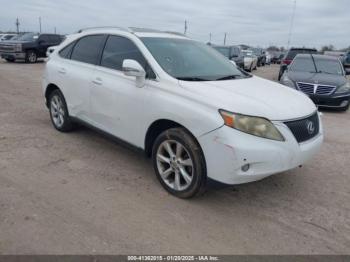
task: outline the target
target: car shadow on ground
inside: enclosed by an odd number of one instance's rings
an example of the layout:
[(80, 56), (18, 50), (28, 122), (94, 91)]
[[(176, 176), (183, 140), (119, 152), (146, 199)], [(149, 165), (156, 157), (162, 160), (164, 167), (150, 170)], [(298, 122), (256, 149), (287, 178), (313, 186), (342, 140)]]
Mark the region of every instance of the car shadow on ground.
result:
[[(253, 201), (258, 199), (271, 198), (276, 198), (281, 194), (287, 195), (289, 191), (292, 195), (296, 187), (295, 184), (300, 182), (294, 180), (297, 179), (301, 180), (292, 170), (274, 175), (258, 181), (245, 184), (235, 185), (227, 185), (208, 179), (207, 184), (208, 186), (206, 192), (202, 195), (191, 199), (191, 201), (199, 202), (211, 200), (231, 199), (240, 199), (246, 201)], [(111, 138), (110, 136), (97, 130), (87, 127), (79, 125), (76, 130), (72, 133), (78, 139), (85, 139), (89, 142), (97, 142), (101, 148), (105, 148), (108, 154), (110, 153), (115, 155), (116, 160), (123, 162), (127, 161), (129, 166), (134, 167), (139, 171), (128, 174), (130, 180), (135, 180), (141, 176), (145, 184), (150, 187), (152, 192), (161, 192), (162, 196), (165, 190), (164, 190), (157, 179), (152, 166), (152, 160), (145, 155), (143, 151), (137, 149), (116, 139)], [(133, 184), (132, 186), (136, 186), (144, 187), (144, 184)], [(174, 197), (169, 194), (167, 195), (171, 198)]]

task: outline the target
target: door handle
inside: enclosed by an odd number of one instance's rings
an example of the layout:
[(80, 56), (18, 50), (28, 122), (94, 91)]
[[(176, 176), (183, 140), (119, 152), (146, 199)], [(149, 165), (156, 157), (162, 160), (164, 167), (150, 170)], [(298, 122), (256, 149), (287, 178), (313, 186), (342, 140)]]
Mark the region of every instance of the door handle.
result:
[(65, 68), (61, 68), (57, 71), (62, 74), (66, 74), (66, 72)]
[(101, 78), (97, 78), (91, 82), (95, 83), (94, 84), (98, 85), (102, 85), (102, 79)]

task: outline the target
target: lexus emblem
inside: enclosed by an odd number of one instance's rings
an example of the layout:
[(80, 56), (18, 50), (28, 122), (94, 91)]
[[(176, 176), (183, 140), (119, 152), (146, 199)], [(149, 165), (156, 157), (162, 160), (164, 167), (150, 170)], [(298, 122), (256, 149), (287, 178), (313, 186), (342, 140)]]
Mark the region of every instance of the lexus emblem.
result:
[(315, 130), (315, 126), (313, 122), (308, 120), (306, 123), (306, 127), (309, 134), (310, 135), (314, 134)]

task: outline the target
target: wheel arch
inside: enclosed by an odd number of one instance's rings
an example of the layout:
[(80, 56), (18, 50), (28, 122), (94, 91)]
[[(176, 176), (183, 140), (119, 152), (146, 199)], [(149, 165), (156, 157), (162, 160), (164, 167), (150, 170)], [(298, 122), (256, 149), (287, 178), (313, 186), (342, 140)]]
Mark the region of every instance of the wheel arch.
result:
[(50, 96), (52, 92), (56, 90), (60, 90), (62, 92), (58, 86), (52, 83), (51, 83), (49, 84), (48, 84), (45, 90), (45, 94), (46, 104), (47, 108), (49, 105), (48, 106)]
[(147, 130), (144, 142), (144, 147), (145, 153), (147, 157), (150, 157), (152, 153), (152, 148), (155, 141), (158, 136), (163, 132), (169, 129), (174, 128), (182, 128), (186, 130), (187, 133), (191, 135), (196, 142), (200, 145), (199, 142), (190, 130), (177, 122), (167, 119), (158, 119), (151, 124)]

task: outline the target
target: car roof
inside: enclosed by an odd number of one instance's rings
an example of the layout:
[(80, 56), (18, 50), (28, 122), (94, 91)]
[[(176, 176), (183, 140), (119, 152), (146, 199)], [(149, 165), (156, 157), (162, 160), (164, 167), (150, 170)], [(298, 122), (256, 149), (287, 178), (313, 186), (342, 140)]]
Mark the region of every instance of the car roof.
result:
[(337, 57), (327, 55), (315, 54), (299, 54), (295, 57), (298, 58), (311, 58), (311, 55), (314, 59), (323, 60), (330, 60), (339, 61), (339, 58)]
[(315, 48), (291, 48), (287, 51), (291, 51), (304, 50), (317, 51)]

